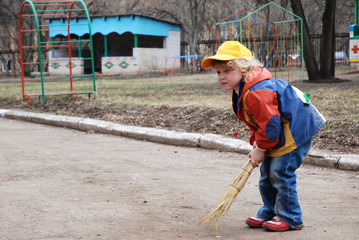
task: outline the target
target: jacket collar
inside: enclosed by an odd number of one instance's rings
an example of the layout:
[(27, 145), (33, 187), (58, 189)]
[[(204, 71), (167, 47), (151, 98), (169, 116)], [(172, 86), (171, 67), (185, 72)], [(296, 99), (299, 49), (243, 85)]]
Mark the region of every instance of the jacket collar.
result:
[(241, 92), (239, 89), (240, 96), (237, 97), (239, 98), (238, 101), (240, 102), (244, 94), (254, 85), (264, 80), (270, 79), (273, 78), (271, 73), (265, 68), (260, 68), (259, 66), (255, 66), (249, 74), (248, 74), (246, 80), (245, 78), (245, 83)]

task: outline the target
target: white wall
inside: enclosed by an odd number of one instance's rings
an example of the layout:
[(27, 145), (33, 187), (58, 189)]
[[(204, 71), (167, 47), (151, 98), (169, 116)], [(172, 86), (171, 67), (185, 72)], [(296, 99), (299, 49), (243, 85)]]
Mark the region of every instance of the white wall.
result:
[(167, 49), (163, 48), (136, 48), (134, 49), (133, 50), (133, 55), (137, 57), (138, 61), (138, 72), (144, 72), (154, 70), (162, 70), (164, 69), (167, 53)]
[(170, 31), (169, 34), (170, 35), (166, 38), (165, 39), (164, 47), (167, 48), (168, 52), (168, 57), (175, 56), (180, 56), (180, 44), (181, 40), (180, 31)]

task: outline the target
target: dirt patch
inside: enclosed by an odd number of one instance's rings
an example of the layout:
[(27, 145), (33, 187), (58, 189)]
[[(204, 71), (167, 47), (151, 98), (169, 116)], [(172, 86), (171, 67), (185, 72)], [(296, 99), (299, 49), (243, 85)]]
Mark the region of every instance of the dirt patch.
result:
[[(247, 141), (249, 132), (247, 127), (241, 122), (237, 120), (231, 110), (223, 110), (205, 109), (197, 107), (191, 107), (175, 108), (166, 106), (160, 107), (136, 106), (110, 106), (106, 104), (98, 104), (98, 102), (93, 100), (76, 101), (71, 97), (56, 97), (50, 98), (43, 104), (32, 104), (30, 108), (22, 101), (13, 99), (12, 101), (4, 101), (0, 99), (0, 104), (3, 108), (20, 109), (28, 111), (90, 118), (109, 121), (123, 124), (146, 127), (160, 128), (184, 132), (207, 133), (218, 134), (231, 137), (234, 132), (238, 132), (238, 138)], [(359, 154), (359, 125), (345, 122), (327, 122), (324, 128), (313, 138), (313, 147), (346, 153)]]
[[(0, 108), (17, 109), (28, 111), (82, 117), (109, 121), (124, 124), (147, 127), (160, 128), (186, 132), (218, 134), (231, 137), (234, 132), (239, 132), (238, 137), (243, 140), (248, 140), (249, 131), (247, 127), (241, 122), (236, 119), (231, 109), (221, 110), (203, 107), (189, 106), (178, 107), (164, 106), (155, 107), (147, 105), (145, 99), (143, 104), (139, 105), (111, 104), (104, 99), (106, 93), (102, 93), (102, 99), (90, 99), (80, 97), (77, 101), (74, 96), (52, 97), (48, 97), (45, 103), (41, 104), (37, 103), (36, 98), (32, 98), (30, 107), (27, 106), (27, 101), (23, 101), (18, 98), (0, 98)], [(306, 81), (297, 82), (293, 84), (304, 92), (316, 93), (315, 99), (319, 105), (321, 100), (324, 104), (319, 107), (320, 111), (325, 110), (327, 117), (334, 116), (328, 120), (324, 128), (314, 137), (313, 146), (323, 149), (345, 153), (359, 154), (359, 103), (356, 94), (359, 90), (359, 74), (345, 74), (337, 76), (336, 81), (326, 83), (323, 82), (317, 83)], [(198, 82), (195, 89), (201, 89), (203, 94), (209, 98), (214, 94), (221, 90), (207, 84)], [(151, 93), (167, 97), (163, 94), (181, 96), (184, 94), (179, 87), (176, 90), (168, 93), (165, 91)], [(351, 99), (343, 94), (337, 95), (345, 91), (351, 92)]]

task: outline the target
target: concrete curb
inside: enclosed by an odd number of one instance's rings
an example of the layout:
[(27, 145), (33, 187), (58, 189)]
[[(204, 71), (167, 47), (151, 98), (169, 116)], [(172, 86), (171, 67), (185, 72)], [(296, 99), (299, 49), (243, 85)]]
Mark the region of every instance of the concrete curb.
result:
[[(91, 131), (105, 134), (109, 134), (160, 143), (180, 146), (193, 147), (200, 147), (208, 149), (214, 149), (222, 151), (236, 152), (246, 154), (250, 152), (252, 148), (248, 143), (241, 140), (224, 137), (219, 135), (211, 134), (186, 133), (168, 130), (124, 125), (105, 121), (85, 118), (56, 115), (12, 110), (0, 109), (0, 117), (17, 120), (27, 121), (35, 123), (44, 124), (84, 131), (91, 132)], [(320, 150), (312, 149), (305, 160), (305, 163), (320, 166), (345, 170), (359, 171), (359, 155), (352, 155), (322, 154)]]

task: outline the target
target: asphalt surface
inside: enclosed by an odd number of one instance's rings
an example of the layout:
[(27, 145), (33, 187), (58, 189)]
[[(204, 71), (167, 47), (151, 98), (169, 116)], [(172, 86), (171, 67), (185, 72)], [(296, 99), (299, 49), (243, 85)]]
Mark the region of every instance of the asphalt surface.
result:
[[(222, 151), (237, 152), (246, 154), (250, 152), (251, 146), (246, 142), (236, 139), (223, 137), (219, 135), (209, 134), (187, 133), (151, 128), (131, 126), (113, 123), (104, 121), (85, 118), (63, 116), (57, 115), (33, 113), (31, 112), (0, 109), (0, 117), (37, 123), (69, 128), (82, 131), (87, 131), (122, 136), (142, 140), (179, 146), (198, 147), (209, 149), (214, 149)], [(354, 154), (340, 154), (321, 149), (313, 149), (312, 147), (304, 163), (320, 166), (345, 170), (359, 171), (359, 156)]]
[[(46, 240), (67, 239), (105, 240), (154, 239), (245, 239), (261, 240), (274, 239), (353, 240), (359, 236), (359, 191), (358, 185), (359, 172), (303, 164), (297, 171), (298, 192), (303, 213), (304, 225), (303, 230), (280, 233), (269, 232), (262, 229), (250, 229), (244, 222), (247, 217), (254, 215), (262, 203), (258, 189), (259, 170), (256, 168), (228, 212), (222, 219), (217, 233), (213, 233), (213, 225), (198, 225), (199, 220), (212, 211), (221, 194), (247, 160), (244, 146), (239, 147), (238, 143), (231, 145), (225, 145), (214, 136), (200, 136), (189, 134), (182, 134), (164, 131), (159, 132), (148, 129), (112, 125), (111, 130), (109, 123), (47, 115), (16, 113), (16, 117), (21, 116), (47, 124), (36, 124), (30, 121), (14, 120), (16, 112), (8, 113), (7, 117), (0, 119), (0, 240), (19, 240), (42, 239)], [(116, 130), (127, 137), (107, 133)], [(152, 142), (155, 139), (169, 143), (165, 144)], [(104, 130), (109, 131), (105, 134), (95, 133)], [(59, 122), (65, 127), (56, 127)], [(215, 147), (224, 150), (210, 150)], [(196, 143), (200, 146), (190, 147)]]

